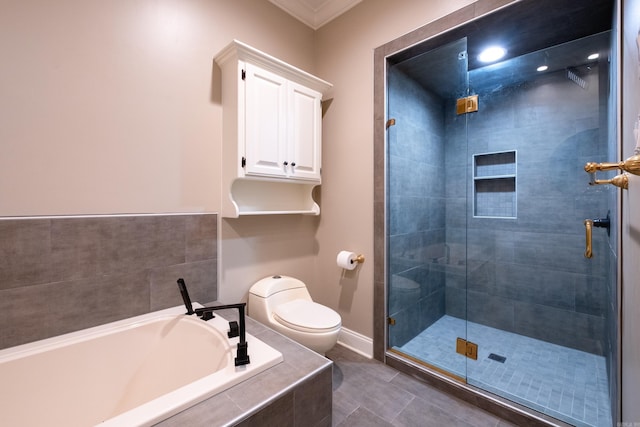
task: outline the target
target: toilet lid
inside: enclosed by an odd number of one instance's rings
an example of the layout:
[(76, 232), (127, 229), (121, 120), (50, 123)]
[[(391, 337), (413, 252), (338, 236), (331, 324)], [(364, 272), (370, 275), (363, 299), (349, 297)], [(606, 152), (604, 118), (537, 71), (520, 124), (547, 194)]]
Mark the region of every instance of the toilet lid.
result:
[(308, 300), (297, 299), (280, 305), (274, 310), (274, 317), (278, 322), (295, 330), (306, 332), (323, 332), (333, 330), (340, 327), (341, 323), (340, 315), (331, 309), (327, 307)]

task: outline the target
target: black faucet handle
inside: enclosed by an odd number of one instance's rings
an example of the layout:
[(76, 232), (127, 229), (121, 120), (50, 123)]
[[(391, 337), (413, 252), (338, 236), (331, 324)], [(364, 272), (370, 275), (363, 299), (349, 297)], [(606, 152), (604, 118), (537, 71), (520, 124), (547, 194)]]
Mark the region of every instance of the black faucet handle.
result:
[(234, 360), (235, 364), (235, 366), (245, 365), (250, 363), (250, 359), (247, 350), (248, 345), (246, 341), (242, 343), (238, 343), (237, 348), (237, 356)]
[(229, 327), (230, 329), (228, 333), (228, 337), (231, 338), (240, 336), (239, 335), (239, 326), (237, 321), (230, 321), (229, 323)]

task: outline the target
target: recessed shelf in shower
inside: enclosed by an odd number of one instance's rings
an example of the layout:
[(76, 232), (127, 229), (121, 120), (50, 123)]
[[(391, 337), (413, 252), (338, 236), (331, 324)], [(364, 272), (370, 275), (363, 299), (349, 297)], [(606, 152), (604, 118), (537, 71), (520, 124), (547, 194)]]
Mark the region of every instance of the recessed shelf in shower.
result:
[(517, 203), (516, 180), (516, 150), (510, 151), (477, 154), (473, 154), (473, 216), (487, 218), (516, 218)]

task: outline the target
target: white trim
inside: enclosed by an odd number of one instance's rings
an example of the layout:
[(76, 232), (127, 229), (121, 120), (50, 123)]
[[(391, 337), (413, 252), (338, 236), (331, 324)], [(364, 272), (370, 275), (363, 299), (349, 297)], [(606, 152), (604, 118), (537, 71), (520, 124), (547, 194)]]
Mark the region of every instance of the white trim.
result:
[(268, 0), (272, 3), (313, 29), (316, 30), (347, 11), (363, 0), (272, 0)]
[(349, 330), (349, 329), (342, 327), (338, 337), (338, 344), (339, 344), (349, 349), (370, 359), (373, 359), (373, 340), (357, 332)]

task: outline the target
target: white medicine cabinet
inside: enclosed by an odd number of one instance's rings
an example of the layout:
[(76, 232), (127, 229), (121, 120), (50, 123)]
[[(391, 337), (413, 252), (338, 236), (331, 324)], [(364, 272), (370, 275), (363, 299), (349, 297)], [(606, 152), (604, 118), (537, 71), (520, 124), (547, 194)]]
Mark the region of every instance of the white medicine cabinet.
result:
[(299, 213), (319, 215), (319, 207), (312, 197), (312, 189), (321, 183), (322, 95), (330, 88), (331, 84), (245, 44), (235, 40), (215, 58), (222, 71), (223, 136), (222, 159), (222, 217), (237, 217), (241, 215), (254, 215)]

